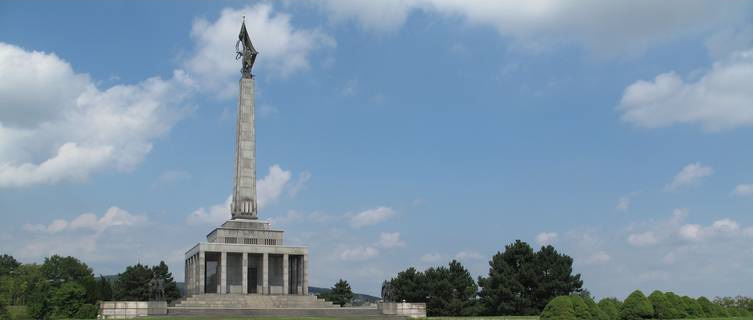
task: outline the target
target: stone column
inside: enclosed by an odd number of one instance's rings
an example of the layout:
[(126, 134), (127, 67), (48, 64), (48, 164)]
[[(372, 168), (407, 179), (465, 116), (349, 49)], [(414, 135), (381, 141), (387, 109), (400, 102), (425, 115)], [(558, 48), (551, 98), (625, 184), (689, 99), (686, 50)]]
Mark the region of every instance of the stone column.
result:
[(282, 294), (286, 295), (288, 294), (289, 286), (289, 263), (288, 259), (289, 257), (287, 253), (284, 253), (283, 256), (282, 272), (283, 280), (283, 290)]
[(186, 285), (187, 286), (186, 289), (189, 294), (191, 293), (191, 288), (189, 276), (189, 264), (190, 258), (189, 258), (184, 261), (184, 282)]
[(206, 291), (205, 290), (205, 252), (203, 251), (199, 251), (198, 273), (199, 275), (197, 279), (198, 283), (198, 293), (203, 295)]
[(248, 294), (248, 253), (242, 253), (242, 293), (244, 294)]
[(306, 295), (308, 294), (308, 282), (309, 278), (308, 273), (308, 255), (307, 253), (303, 255), (302, 267), (303, 271), (303, 285), (302, 283), (303, 289), (303, 294)]
[(269, 261), (268, 257), (268, 253), (263, 253), (262, 266), (262, 294), (268, 295), (269, 293), (269, 281), (268, 274), (269, 276), (268, 267)]
[(218, 293), (222, 294), (226, 294), (227, 292), (227, 252), (223, 251), (222, 253), (221, 251), (221, 258), (220, 267), (221, 271), (220, 280), (220, 288)]

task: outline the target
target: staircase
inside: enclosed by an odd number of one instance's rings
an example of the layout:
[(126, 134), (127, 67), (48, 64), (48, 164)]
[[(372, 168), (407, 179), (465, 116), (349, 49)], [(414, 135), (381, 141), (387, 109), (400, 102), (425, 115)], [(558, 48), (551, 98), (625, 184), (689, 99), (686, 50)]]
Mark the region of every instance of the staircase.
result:
[(356, 317), (361, 318), (366, 317), (374, 319), (379, 318), (396, 318), (382, 315), (380, 311), (375, 308), (361, 307), (341, 307), (312, 295), (282, 295), (204, 294), (190, 296), (176, 302), (168, 308), (168, 315), (210, 315), (233, 316), (276, 316), (299, 317), (313, 316), (320, 317)]

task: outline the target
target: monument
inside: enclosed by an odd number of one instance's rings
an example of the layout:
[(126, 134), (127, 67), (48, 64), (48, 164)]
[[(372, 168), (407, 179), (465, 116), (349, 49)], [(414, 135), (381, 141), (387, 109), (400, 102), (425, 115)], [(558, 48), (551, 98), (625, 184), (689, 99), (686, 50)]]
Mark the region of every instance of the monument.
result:
[(234, 167), (234, 184), (231, 206), (231, 219), (212, 231), (207, 236), (207, 241), (196, 245), (185, 254), (185, 281), (188, 295), (217, 294), (303, 295), (308, 295), (308, 248), (297, 246), (284, 246), (283, 241), (283, 231), (272, 229), (270, 222), (259, 220), (256, 190), (256, 183), (254, 109), (254, 76), (251, 71), (258, 53), (251, 42), (244, 20), (236, 46), (236, 58), (242, 61), (238, 107)]

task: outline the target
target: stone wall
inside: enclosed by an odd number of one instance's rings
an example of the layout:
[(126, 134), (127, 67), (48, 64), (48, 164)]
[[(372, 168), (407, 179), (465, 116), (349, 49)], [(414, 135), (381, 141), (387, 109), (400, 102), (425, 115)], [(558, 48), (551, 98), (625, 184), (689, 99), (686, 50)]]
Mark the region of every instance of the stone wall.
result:
[(385, 315), (390, 315), (403, 316), (413, 318), (423, 318), (427, 317), (426, 310), (426, 303), (416, 303), (394, 302), (378, 302), (378, 308), (381, 313)]
[(128, 319), (147, 316), (158, 315), (167, 315), (167, 302), (163, 301), (105, 301), (100, 303), (99, 316), (103, 319)]

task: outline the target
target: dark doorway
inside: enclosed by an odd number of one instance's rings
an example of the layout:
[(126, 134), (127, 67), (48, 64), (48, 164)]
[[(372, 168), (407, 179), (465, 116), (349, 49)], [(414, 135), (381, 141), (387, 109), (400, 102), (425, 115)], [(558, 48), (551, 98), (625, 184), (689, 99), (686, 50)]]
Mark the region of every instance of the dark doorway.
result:
[(258, 281), (257, 272), (257, 268), (255, 267), (249, 267), (247, 271), (248, 273), (248, 293), (258, 293), (257, 291)]

